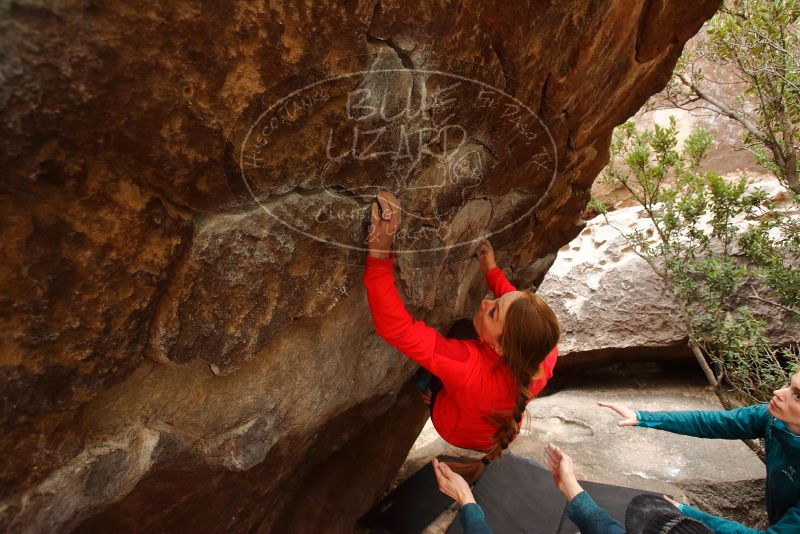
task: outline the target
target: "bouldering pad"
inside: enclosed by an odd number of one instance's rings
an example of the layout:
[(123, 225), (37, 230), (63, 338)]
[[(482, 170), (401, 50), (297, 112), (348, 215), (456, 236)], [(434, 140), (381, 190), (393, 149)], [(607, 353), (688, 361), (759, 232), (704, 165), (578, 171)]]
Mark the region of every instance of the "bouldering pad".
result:
[(454, 500), (440, 492), (432, 464), (429, 462), (404, 481), (383, 499), (359, 521), (359, 526), (368, 529), (375, 534), (389, 533), (394, 534), (418, 534), (452, 504)]
[[(574, 534), (579, 532), (577, 527), (566, 515), (566, 500), (556, 487), (549, 471), (539, 463), (507, 453), (488, 467), (472, 490), (477, 502), (483, 509), (488, 523), (495, 533), (556, 534)], [(590, 494), (597, 504), (605, 509), (615, 518), (623, 524), (628, 503), (635, 496), (647, 492), (636, 489), (591, 482), (581, 482), (582, 487)], [(458, 534), (464, 531), (455, 520), (447, 530), (447, 534)]]
[[(556, 534), (578, 534), (578, 528), (566, 515), (566, 500), (555, 486), (549, 471), (541, 464), (507, 453), (503, 458), (490, 464), (473, 489), (476, 500), (483, 509), (489, 524), (495, 533)], [(432, 465), (428, 463), (397, 487), (359, 521), (359, 526), (377, 534), (418, 534), (455, 502), (439, 491)], [(635, 496), (646, 492), (636, 489), (591, 482), (580, 482), (597, 503), (623, 524), (628, 503)], [(463, 530), (458, 522), (454, 521), (447, 530), (447, 534), (460, 534)]]

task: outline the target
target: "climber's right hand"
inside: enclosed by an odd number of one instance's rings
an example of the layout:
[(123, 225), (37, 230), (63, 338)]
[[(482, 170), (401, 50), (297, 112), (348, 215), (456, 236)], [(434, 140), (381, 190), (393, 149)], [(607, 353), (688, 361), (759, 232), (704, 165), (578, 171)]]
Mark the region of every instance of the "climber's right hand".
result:
[(389, 257), (395, 236), (400, 226), (401, 218), (401, 208), (400, 203), (396, 196), (388, 191), (380, 191), (377, 196), (377, 200), (371, 203), (371, 226), (368, 238), (368, 256), (384, 259)]
[(620, 405), (609, 403), (598, 402), (599, 406), (611, 409), (623, 418), (618, 422), (618, 426), (635, 426), (639, 422), (637, 417), (635, 411)]

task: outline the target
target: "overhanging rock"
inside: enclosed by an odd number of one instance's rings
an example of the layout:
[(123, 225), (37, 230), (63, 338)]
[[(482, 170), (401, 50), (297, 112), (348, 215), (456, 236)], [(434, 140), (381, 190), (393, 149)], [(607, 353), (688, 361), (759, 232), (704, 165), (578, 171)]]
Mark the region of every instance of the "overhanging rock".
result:
[[(485, 289), (472, 253), (478, 237), (490, 234), (501, 264), (520, 287), (540, 281), (556, 251), (579, 232), (578, 217), (588, 198), (588, 189), (607, 159), (611, 131), (665, 84), (685, 42), (716, 9), (719, 1), (526, 3), (318, 2), (255, 4), (245, 2), (104, 4), (78, 0), (48, 5), (21, 0), (1, 7), (0, 222), (4, 228), (0, 253), (0, 422), (0, 530), (31, 531), (109, 528), (229, 531), (310, 530), (324, 516), (326, 530), (346, 532), (383, 491), (425, 416), (403, 385), (414, 367), (374, 336), (360, 283), (367, 202), (380, 187), (394, 189), (408, 209), (398, 256), (400, 285), (415, 316), (441, 328), (471, 310)], [(310, 517), (304, 484), (317, 470), (333, 478), (354, 464), (371, 475), (318, 486), (336, 494), (337, 515)], [(370, 441), (379, 430), (383, 450)]]

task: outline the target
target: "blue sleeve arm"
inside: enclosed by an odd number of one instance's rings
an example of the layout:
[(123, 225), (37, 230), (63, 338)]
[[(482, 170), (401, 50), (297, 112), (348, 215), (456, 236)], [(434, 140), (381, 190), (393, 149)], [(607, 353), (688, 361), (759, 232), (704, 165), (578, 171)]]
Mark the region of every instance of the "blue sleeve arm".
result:
[(461, 507), (458, 513), (459, 521), (463, 529), (464, 534), (493, 534), (491, 529), (486, 521), (485, 516), (480, 506), (474, 503), (468, 503)]
[(772, 525), (766, 530), (760, 530), (747, 527), (737, 522), (708, 514), (687, 505), (681, 504), (678, 509), (685, 515), (701, 522), (710, 528), (717, 534), (787, 534), (800, 532), (800, 502), (784, 514), (778, 522)]
[(752, 439), (764, 437), (770, 416), (766, 404), (760, 404), (727, 411), (661, 411), (657, 412), (637, 411), (638, 426), (653, 428), (690, 436), (705, 438), (728, 439)]
[(597, 505), (591, 497), (586, 491), (582, 491), (571, 500), (568, 505), (566, 511), (569, 519), (573, 521), (579, 529), (582, 534), (625, 534), (625, 528), (617, 521), (605, 510)]

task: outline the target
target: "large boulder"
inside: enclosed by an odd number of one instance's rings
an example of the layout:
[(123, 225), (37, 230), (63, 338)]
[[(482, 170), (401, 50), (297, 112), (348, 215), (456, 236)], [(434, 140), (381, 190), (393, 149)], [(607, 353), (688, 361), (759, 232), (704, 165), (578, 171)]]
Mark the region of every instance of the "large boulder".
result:
[(399, 282), (414, 315), (441, 329), (474, 307), (485, 290), (478, 267), (470, 257), (480, 236), (491, 235), (501, 264), (521, 287), (539, 282), (558, 249), (575, 237), (590, 185), (607, 160), (610, 132), (664, 86), (685, 42), (717, 8), (719, 0), (671, 2), (562, 2), (532, 7), (523, 2), (280, 2), (267, 5), (225, 0), (210, 3), (146, 2), (135, 6), (84, 1), (38, 2), (23, 0), (0, 6), (0, 171), (0, 220), (4, 229), (0, 254), (0, 529), (13, 531), (122, 530), (308, 531), (352, 531), (353, 521), (379, 497), (423, 421), (424, 410), (402, 386), (415, 368), (373, 335), (361, 283), (367, 202), (380, 187), (396, 190), (408, 210), (398, 256)]
[[(538, 293), (550, 303), (559, 318), (564, 333), (561, 344), (561, 368), (593, 362), (618, 361), (624, 359), (676, 359), (693, 357), (687, 345), (688, 335), (677, 299), (645, 260), (635, 253), (622, 234), (637, 230), (648, 236), (655, 243), (654, 228), (644, 209), (638, 206), (620, 207), (607, 214), (608, 222), (602, 215), (591, 219), (577, 237), (562, 248), (538, 289)], [(736, 297), (767, 324), (767, 333), (775, 346), (791, 346), (800, 338), (800, 326), (790, 313), (744, 292)], [(765, 190), (771, 197), (780, 198), (781, 190), (776, 181), (754, 176), (751, 186)]]
[(643, 218), (644, 210), (637, 207), (629, 207), (610, 212), (608, 224), (601, 215), (592, 219), (574, 240), (562, 248), (537, 291), (553, 308), (559, 319), (563, 334), (560, 346), (561, 365), (594, 361), (617, 360), (630, 356), (653, 358), (663, 355), (687, 356), (687, 332), (681, 321), (679, 306), (663, 282), (647, 263), (633, 251), (619, 231), (629, 232), (638, 229), (644, 232), (652, 232), (649, 219)]

